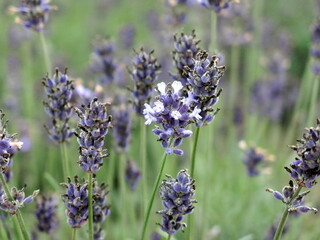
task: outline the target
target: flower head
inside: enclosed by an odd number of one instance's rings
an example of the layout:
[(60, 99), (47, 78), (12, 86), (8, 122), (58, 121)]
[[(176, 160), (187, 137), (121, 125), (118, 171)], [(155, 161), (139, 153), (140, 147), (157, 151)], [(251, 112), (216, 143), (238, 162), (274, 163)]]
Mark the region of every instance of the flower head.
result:
[(12, 215), (16, 214), (17, 211), (25, 205), (30, 204), (38, 194), (40, 190), (35, 190), (31, 196), (25, 197), (24, 189), (25, 187), (19, 190), (15, 187), (14, 186), (11, 190), (11, 197), (7, 195), (3, 189), (1, 183), (0, 186), (0, 209), (7, 212)]
[(44, 89), (47, 96), (47, 101), (44, 102), (45, 110), (47, 114), (51, 117), (52, 121), (52, 126), (45, 126), (48, 132), (50, 139), (55, 142), (60, 143), (67, 141), (71, 137), (73, 136), (72, 130), (70, 128), (68, 123), (72, 112), (72, 108), (70, 102), (72, 96), (73, 86), (72, 81), (68, 77), (66, 68), (64, 73), (59, 72), (59, 69), (56, 69), (54, 76), (52, 78), (47, 75), (43, 80)]
[(137, 184), (140, 180), (141, 178), (141, 174), (139, 169), (137, 166), (136, 162), (135, 162), (132, 160), (128, 160), (126, 164), (125, 177), (125, 179), (129, 185), (129, 186), (132, 191), (136, 189)]
[(49, 5), (50, 0), (21, 0), (21, 6), (19, 7), (10, 7), (8, 12), (20, 14), (19, 15), (21, 16), (16, 18), (16, 22), (20, 23), (20, 24), (24, 25), (24, 27), (31, 29), (35, 31), (42, 31), (44, 27), (48, 20), (49, 15), (49, 11), (56, 10), (56, 7), (54, 6)]
[(83, 106), (83, 109), (74, 108), (79, 118), (78, 127), (79, 133), (75, 133), (78, 139), (80, 156), (78, 162), (80, 167), (85, 171), (89, 173), (95, 172), (99, 170), (103, 164), (103, 159), (107, 157), (106, 149), (103, 148), (104, 142), (105, 137), (108, 132), (108, 130), (111, 126), (111, 116), (107, 114), (107, 109), (108, 103), (103, 103), (99, 102), (97, 98), (94, 98), (87, 106)]
[(181, 156), (184, 152), (180, 149), (176, 149), (182, 142), (183, 138), (191, 137), (192, 131), (185, 129), (187, 125), (193, 122), (197, 119), (202, 119), (196, 106), (192, 111), (187, 103), (186, 104), (185, 98), (181, 96), (181, 90), (183, 87), (181, 82), (175, 81), (172, 83), (166, 84), (162, 82), (158, 84), (156, 89), (160, 95), (156, 98), (157, 100), (153, 105), (145, 104), (145, 108), (143, 112), (146, 120), (145, 124), (151, 124), (152, 121), (160, 125), (152, 131), (158, 136), (158, 141), (161, 141), (163, 147), (166, 148), (166, 153), (169, 154), (174, 153)]
[(209, 59), (207, 51), (199, 51), (194, 62), (194, 68), (192, 69), (187, 66), (184, 67), (185, 71), (185, 75), (187, 78), (190, 91), (187, 92), (189, 101), (194, 109), (200, 109), (199, 116), (200, 116), (197, 120), (196, 125), (200, 126), (208, 124), (213, 120), (215, 115), (220, 109), (214, 110), (213, 107), (218, 101), (220, 94), (222, 90), (219, 86), (220, 79), (223, 75), (225, 71), (225, 66), (217, 66), (218, 58), (214, 56)]
[(132, 69), (129, 69), (129, 73), (135, 85), (133, 91), (134, 103), (135, 109), (138, 114), (142, 114), (144, 104), (149, 102), (155, 81), (157, 80), (157, 76), (159, 72), (160, 66), (157, 61), (157, 60), (153, 55), (154, 50), (149, 53), (145, 52), (143, 48), (141, 48), (139, 53), (136, 51), (136, 55), (133, 59), (133, 64)]
[(37, 223), (37, 227), (40, 232), (44, 232), (45, 233), (50, 234), (57, 228), (58, 224), (58, 218), (57, 214), (58, 202), (56, 196), (52, 195), (44, 195), (37, 198), (37, 208), (35, 214), (36, 217), (38, 222)]
[(114, 119), (113, 124), (113, 131), (115, 139), (115, 143), (118, 151), (126, 151), (128, 150), (131, 134), (131, 127), (132, 123), (131, 116), (131, 109), (130, 109), (124, 104), (121, 105), (113, 109), (113, 115)]
[(178, 71), (178, 74), (173, 76), (175, 79), (179, 81), (184, 85), (186, 85), (188, 81), (186, 77), (183, 73), (184, 73), (184, 66), (188, 66), (191, 69), (195, 68), (194, 67), (194, 60), (196, 56), (200, 49), (198, 45), (200, 41), (196, 39), (195, 30), (193, 30), (190, 36), (183, 33), (182, 32), (180, 37), (177, 37), (177, 35), (174, 35), (174, 44), (175, 50), (171, 53), (173, 53), (173, 59), (175, 64)]
[(74, 179), (76, 183), (71, 183), (71, 179), (69, 177), (68, 179), (68, 183), (62, 183), (61, 185), (67, 188), (66, 192), (62, 197), (67, 209), (66, 210), (66, 215), (68, 219), (68, 224), (73, 228), (79, 228), (84, 225), (87, 221), (88, 217), (88, 206), (89, 202), (88, 197), (88, 183), (83, 183), (82, 185), (79, 181), (77, 175)]
[(96, 224), (104, 222), (106, 218), (110, 213), (110, 207), (107, 203), (107, 195), (109, 192), (107, 189), (107, 184), (103, 183), (99, 185), (96, 179), (93, 183), (93, 200), (94, 198), (93, 207), (93, 222)]
[(230, 7), (230, 4), (234, 1), (232, 0), (198, 0), (199, 3), (203, 6), (207, 8), (211, 8), (217, 13), (221, 12), (221, 10), (225, 9)]
[(168, 175), (167, 176), (168, 180), (163, 180), (160, 186), (160, 196), (162, 200), (162, 204), (166, 208), (156, 213), (161, 214), (162, 218), (161, 229), (171, 235), (177, 233), (175, 232), (181, 229), (182, 230), (187, 226), (182, 221), (185, 215), (192, 213), (194, 208), (193, 204), (197, 201), (191, 198), (195, 195), (195, 182), (188, 174), (186, 169), (179, 172), (176, 179)]

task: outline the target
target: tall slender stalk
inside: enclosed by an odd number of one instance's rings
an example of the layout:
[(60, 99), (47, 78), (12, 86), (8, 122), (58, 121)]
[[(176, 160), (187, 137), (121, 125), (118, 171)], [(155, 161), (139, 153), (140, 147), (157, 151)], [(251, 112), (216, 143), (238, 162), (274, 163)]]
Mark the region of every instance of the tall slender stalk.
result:
[[(24, 221), (21, 214), (20, 210), (18, 208), (15, 215), (18, 221), (19, 226), (23, 236), (24, 240), (30, 240), (29, 235), (26, 229)], [(7, 184), (2, 173), (0, 173), (0, 179), (3, 187), (7, 196), (9, 197), (10, 201), (12, 201), (14, 200), (11, 194)]]
[(191, 166), (190, 175), (192, 179), (194, 177), (195, 165), (196, 158), (196, 154), (198, 143), (199, 135), (200, 131), (200, 127), (197, 127), (196, 129), (195, 138), (194, 142), (193, 147), (191, 158)]
[(51, 69), (51, 63), (49, 51), (47, 46), (43, 32), (44, 31), (40, 31), (39, 34), (41, 44), (43, 52), (44, 59), (47, 71), (50, 77), (51, 77), (52, 74)]
[(8, 238), (7, 233), (6, 233), (4, 224), (2, 220), (0, 220), (0, 238), (4, 240), (8, 240)]
[(144, 240), (145, 238), (146, 231), (149, 219), (155, 196), (156, 193), (159, 186), (160, 181), (162, 176), (166, 161), (167, 157), (167, 155), (165, 152), (162, 159), (162, 162), (161, 167), (159, 172), (155, 183), (154, 186), (150, 201), (148, 205), (148, 207), (146, 215), (143, 226), (143, 232), (142, 230), (141, 240)]
[(312, 124), (315, 118), (316, 113), (317, 109), (316, 110), (317, 101), (319, 90), (319, 82), (320, 80), (317, 76), (314, 80), (314, 83), (312, 91), (311, 100), (309, 110), (307, 124), (310, 125)]
[(170, 240), (172, 235), (170, 234), (168, 234), (168, 236), (167, 240)]
[(289, 203), (288, 202), (283, 213), (280, 221), (276, 232), (274, 237), (273, 240), (277, 240), (281, 239), (281, 236), (285, 225), (288, 217), (289, 211), (288, 213), (289, 206), (292, 202), (298, 195), (300, 192), (302, 188), (302, 186), (299, 186), (299, 187), (292, 197)]
[[(122, 229), (126, 229), (126, 224), (127, 216), (122, 214), (120, 214), (124, 212), (128, 214), (126, 204), (127, 206), (126, 199), (127, 199), (126, 192), (125, 176), (124, 171), (125, 173), (125, 165), (126, 157), (125, 153), (121, 153), (120, 156), (120, 165), (118, 169), (119, 173), (120, 188), (121, 194), (121, 198), (120, 196), (121, 202), (121, 206), (119, 216), (120, 216)], [(122, 239), (125, 239), (125, 231), (121, 231), (122, 237)]]
[(89, 194), (89, 221), (88, 228), (89, 236), (89, 240), (93, 240), (93, 193), (92, 195), (93, 187), (93, 173), (89, 173), (89, 190), (88, 188)]
[(76, 240), (76, 228), (73, 228), (72, 235), (72, 240)]
[(217, 54), (218, 43), (217, 42), (217, 16), (216, 12), (212, 10), (211, 13), (211, 33), (209, 45), (209, 49), (211, 50), (213, 54)]
[(141, 161), (142, 177), (142, 216), (146, 215), (145, 214), (146, 202), (147, 182), (147, 178), (146, 173), (147, 173), (146, 168), (146, 148), (147, 150), (146, 141), (146, 126), (144, 122), (144, 118), (141, 118), (140, 121), (140, 157)]
[(66, 149), (66, 143), (61, 143), (60, 146), (61, 154), (62, 166), (64, 178), (65, 179), (69, 176), (70, 176), (68, 161), (68, 157)]

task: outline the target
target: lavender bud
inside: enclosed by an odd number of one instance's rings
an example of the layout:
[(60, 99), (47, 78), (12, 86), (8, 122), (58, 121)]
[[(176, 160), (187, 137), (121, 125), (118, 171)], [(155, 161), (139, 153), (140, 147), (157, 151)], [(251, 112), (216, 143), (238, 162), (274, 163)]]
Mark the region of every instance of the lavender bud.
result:
[(128, 151), (129, 144), (131, 135), (131, 125), (132, 127), (131, 113), (130, 109), (124, 104), (123, 104), (118, 107), (113, 109), (113, 115), (114, 119), (113, 124), (113, 131), (116, 145), (116, 149), (120, 152), (124, 152)]

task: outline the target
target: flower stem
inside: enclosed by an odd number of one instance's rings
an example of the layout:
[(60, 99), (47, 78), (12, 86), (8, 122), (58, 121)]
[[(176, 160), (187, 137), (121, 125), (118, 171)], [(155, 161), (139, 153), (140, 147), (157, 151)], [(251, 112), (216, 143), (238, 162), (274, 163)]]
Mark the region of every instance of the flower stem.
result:
[(282, 233), (288, 217), (289, 211), (288, 213), (289, 206), (293, 200), (297, 197), (302, 188), (302, 186), (299, 186), (299, 187), (292, 197), (289, 203), (288, 202), (283, 213), (280, 221), (276, 232), (274, 236), (273, 240), (280, 240), (281, 238)]
[(145, 238), (146, 231), (148, 223), (148, 222), (150, 215), (154, 200), (160, 181), (165, 165), (167, 157), (167, 155), (165, 152), (162, 159), (162, 163), (161, 168), (159, 172), (155, 183), (154, 186), (152, 194), (148, 207), (146, 216), (144, 221), (142, 234), (141, 236), (141, 240), (144, 240)]
[[(17, 218), (19, 226), (23, 236), (24, 240), (28, 240), (30, 239), (23, 220), (20, 210), (18, 209), (15, 214)], [(2, 173), (0, 173), (0, 178), (1, 182), (6, 194), (10, 200), (11, 201), (13, 201), (14, 200), (11, 194), (7, 184)]]
[(147, 150), (146, 141), (146, 126), (142, 117), (140, 120), (140, 157), (141, 161), (142, 177), (142, 216), (146, 215), (145, 214), (146, 202), (146, 195), (147, 183), (147, 179), (146, 172), (147, 174), (146, 167), (146, 148)]
[(89, 240), (93, 240), (93, 196), (92, 192), (93, 182), (93, 173), (89, 173), (89, 190), (88, 188), (89, 194), (89, 230), (88, 228), (89, 236)]
[(192, 154), (191, 159), (191, 168), (190, 175), (193, 179), (194, 176), (195, 166), (196, 153), (198, 144), (199, 135), (200, 131), (200, 127), (197, 127), (196, 129), (195, 138), (193, 146)]
[(69, 176), (70, 176), (68, 161), (68, 157), (66, 148), (66, 144), (65, 142), (60, 144), (61, 155), (63, 171), (64, 179), (65, 179)]
[(168, 236), (167, 240), (170, 240), (172, 235), (170, 234), (168, 234)]
[(319, 83), (320, 79), (319, 78), (315, 78), (314, 81), (314, 85), (312, 90), (311, 101), (308, 115), (308, 119), (307, 122), (308, 126), (312, 124), (314, 122), (315, 118), (317, 101), (319, 89)]
[(209, 48), (212, 52), (213, 54), (217, 54), (218, 43), (217, 42), (217, 16), (216, 12), (212, 10), (211, 13), (211, 34), (210, 39)]
[[(118, 169), (119, 173), (119, 177), (121, 192), (121, 198), (120, 196), (121, 202), (121, 208), (119, 214), (121, 222), (122, 229), (126, 229), (126, 222), (127, 216), (122, 214), (123, 212), (127, 214), (128, 214), (126, 205), (127, 207), (126, 198), (127, 200), (126, 191), (126, 186), (124, 173), (125, 171), (125, 165), (126, 157), (125, 153), (121, 153), (120, 156), (120, 165)], [(122, 239), (125, 239), (125, 231), (121, 231), (122, 233)]]
[(45, 39), (43, 32), (44, 31), (40, 31), (39, 34), (42, 47), (44, 59), (47, 71), (50, 77), (52, 75), (51, 68), (51, 64), (50, 57), (47, 45)]
[(76, 240), (76, 228), (73, 228), (72, 233), (72, 240)]
[(0, 238), (4, 240), (8, 240), (7, 234), (5, 230), (4, 222), (1, 220), (0, 221)]

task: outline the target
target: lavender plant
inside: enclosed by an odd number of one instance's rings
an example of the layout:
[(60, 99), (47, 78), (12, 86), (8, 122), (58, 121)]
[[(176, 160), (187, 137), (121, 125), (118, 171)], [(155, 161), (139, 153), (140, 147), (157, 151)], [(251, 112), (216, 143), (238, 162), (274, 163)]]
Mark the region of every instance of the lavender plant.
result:
[(53, 10), (56, 10), (56, 7), (54, 6), (49, 5), (50, 1), (51, 0), (21, 0), (21, 6), (19, 7), (11, 7), (9, 8), (9, 12), (13, 13), (17, 13), (21, 16), (16, 18), (16, 22), (21, 24), (25, 27), (29, 29), (31, 29), (35, 31), (41, 31), (44, 29), (44, 25), (48, 22), (49, 16), (49, 12)]
[(311, 38), (312, 44), (310, 52), (311, 57), (312, 55), (313, 60), (313, 64), (312, 69), (315, 75), (320, 75), (320, 19), (318, 19), (314, 24), (312, 27), (312, 34)]
[(170, 235), (174, 235), (179, 229), (183, 231), (186, 226), (182, 221), (185, 215), (192, 213), (194, 207), (193, 203), (197, 201), (191, 198), (195, 195), (195, 182), (188, 174), (186, 169), (179, 171), (176, 179), (175, 179), (169, 175), (166, 175), (169, 180), (163, 180), (160, 186), (160, 196), (162, 200), (162, 203), (165, 208), (166, 209), (156, 212), (162, 216), (162, 223), (160, 224), (162, 231), (166, 232)]
[(282, 193), (268, 188), (267, 191), (273, 194), (275, 198), (283, 202), (286, 206), (277, 230), (274, 237), (275, 240), (280, 239), (284, 227), (288, 216), (289, 212), (298, 212), (305, 213), (310, 211), (317, 212), (317, 209), (303, 205), (304, 198), (310, 191), (301, 192), (302, 188), (312, 188), (317, 183), (316, 179), (320, 174), (319, 169), (320, 167), (319, 162), (320, 150), (319, 152), (320, 138), (320, 119), (317, 119), (317, 125), (315, 128), (311, 127), (306, 129), (306, 132), (301, 140), (297, 140), (298, 144), (289, 147), (296, 152), (297, 156), (295, 160), (291, 162), (290, 167), (284, 167), (292, 179), (289, 182), (289, 186), (285, 186), (282, 190)]
[(108, 131), (111, 126), (111, 116), (107, 114), (107, 109), (108, 103), (103, 103), (99, 102), (97, 98), (94, 98), (87, 106), (83, 106), (83, 109), (74, 108), (79, 118), (78, 127), (81, 133), (75, 133), (78, 139), (79, 146), (79, 152), (80, 154), (78, 163), (81, 169), (85, 170), (89, 175), (89, 179), (88, 183), (89, 187), (88, 192), (89, 196), (89, 201), (88, 205), (89, 209), (89, 239), (93, 239), (94, 235), (93, 230), (93, 184), (93, 174), (99, 170), (103, 164), (103, 159), (109, 156), (108, 155), (103, 147), (104, 143), (104, 139)]
[(58, 204), (58, 200), (55, 195), (51, 195), (47, 194), (48, 195), (43, 195), (38, 198), (37, 199), (37, 208), (35, 214), (37, 221), (37, 228), (39, 232), (42, 232), (47, 234), (50, 235), (57, 229), (58, 225), (58, 217), (57, 212)]
[(180, 37), (177, 37), (177, 33), (174, 37), (174, 45), (175, 49), (172, 53), (174, 62), (176, 67), (179, 73), (173, 76), (175, 80), (180, 81), (183, 85), (184, 87), (188, 82), (188, 81), (184, 73), (184, 67), (187, 66), (191, 69), (195, 68), (194, 67), (194, 60), (196, 56), (200, 49), (198, 46), (201, 40), (197, 40), (196, 37), (195, 30), (193, 30), (190, 36), (183, 33), (182, 32)]
[(136, 162), (132, 160), (127, 160), (126, 164), (125, 175), (125, 179), (130, 188), (130, 190), (134, 191), (136, 189), (137, 185), (141, 178), (141, 173), (138, 167), (137, 166)]
[(217, 13), (221, 12), (221, 10), (225, 9), (230, 7), (230, 4), (234, 1), (232, 0), (198, 0), (199, 3), (203, 6), (207, 8), (211, 8), (212, 9)]
[(176, 147), (180, 146), (184, 138), (190, 137), (193, 131), (185, 129), (189, 124), (202, 119), (201, 118), (201, 111), (196, 105), (191, 111), (189, 99), (180, 96), (180, 91), (183, 87), (182, 82), (175, 81), (171, 84), (159, 83), (156, 89), (160, 95), (155, 99), (159, 99), (152, 106), (146, 103), (143, 113), (146, 120), (145, 124), (149, 125), (153, 122), (160, 124), (161, 128), (158, 126), (152, 130), (158, 137), (158, 141), (160, 141), (167, 154), (172, 154), (183, 155), (183, 150)]

